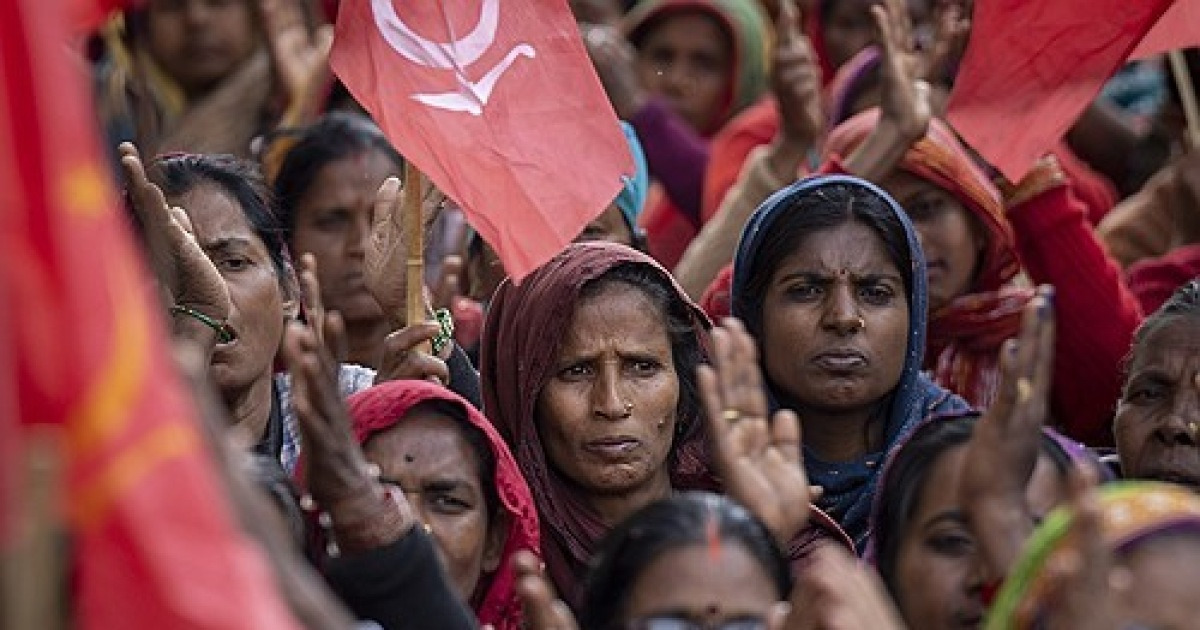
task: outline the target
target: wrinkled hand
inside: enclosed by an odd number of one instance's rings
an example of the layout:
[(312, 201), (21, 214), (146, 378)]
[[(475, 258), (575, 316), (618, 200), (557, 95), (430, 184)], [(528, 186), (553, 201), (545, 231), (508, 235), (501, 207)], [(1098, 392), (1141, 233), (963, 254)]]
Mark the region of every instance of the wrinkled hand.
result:
[(1005, 343), (999, 360), (1001, 381), (997, 398), (977, 424), (968, 444), (959, 495), (978, 538), (983, 555), (994, 575), (1006, 575), (1020, 553), (1024, 540), (1033, 529), (1033, 518), (1025, 498), (1025, 492), (1041, 451), (1042, 430), (1049, 413), (1049, 394), (1053, 373), (1055, 328), (1051, 287), (1043, 286), (1025, 309), (1019, 338)]
[[(364, 263), (364, 280), (368, 289), (379, 304), (392, 329), (397, 330), (406, 325), (407, 287), (407, 275), (406, 262), (408, 250), (404, 235), (403, 198), (401, 182), (397, 177), (388, 177), (378, 190), (372, 212), (372, 230), (368, 240)], [(445, 196), (427, 181), (422, 195), (424, 230), (437, 215)]]
[(882, 89), (881, 108), (881, 125), (885, 122), (894, 126), (897, 132), (911, 143), (925, 136), (932, 113), (929, 84), (922, 78), (919, 59), (916, 54), (910, 14), (905, 0), (886, 0), (885, 4), (872, 6), (871, 11), (876, 23), (883, 55), (881, 70)]
[[(313, 330), (304, 324), (292, 322), (285, 333), (284, 354), (292, 380), (292, 402), (305, 444), (305, 477), (311, 496), (331, 515), (336, 541), (346, 552), (375, 548), (394, 541), (408, 531), (416, 521), (413, 511), (401, 492), (391, 493), (391, 501), (384, 500), (386, 491), (370, 471), (370, 467), (351, 431), (349, 418), (338, 384), (339, 364), (318, 340)], [(332, 312), (326, 315), (324, 336), (328, 342), (340, 346), (345, 344), (345, 329), (339, 314)]]
[(1179, 247), (1200, 242), (1200, 151), (1192, 150), (1181, 156), (1167, 168), (1171, 171), (1172, 185), (1168, 187), (1168, 196), (1175, 227), (1173, 231), (1172, 248)]
[(791, 595), (791, 611), (784, 626), (785, 630), (902, 630), (906, 627), (877, 575), (838, 546), (824, 544), (813, 552), (810, 565), (803, 570)]
[(716, 465), (728, 494), (743, 505), (764, 522), (781, 545), (786, 546), (806, 525), (809, 512), (810, 492), (801, 456), (800, 422), (794, 411), (781, 410), (768, 420), (768, 406), (754, 342), (739, 321), (731, 318), (713, 331), (713, 365), (698, 367), (700, 393), (711, 434)]
[(314, 92), (324, 86), (331, 74), (328, 61), (333, 39), (333, 28), (329, 25), (321, 25), (314, 32), (310, 32), (307, 22), (303, 2), (299, 0), (259, 0), (258, 4), (265, 38), (278, 84), (286, 98), (288, 117), (294, 119), (283, 121), (289, 125), (300, 124), (304, 113), (315, 113), (316, 107)]
[(450, 379), (447, 361), (453, 345), (449, 343), (443, 351), (443, 356), (434, 355), (427, 352), (432, 340), (441, 331), (437, 322), (419, 322), (389, 334), (385, 339), (382, 359), (374, 381), (378, 383), (393, 380), (429, 380), (445, 385), (449, 385)]
[(525, 625), (530, 630), (578, 630), (578, 625), (568, 606), (555, 596), (553, 587), (543, 574), (540, 562), (536, 556), (528, 551), (520, 551), (513, 555), (512, 563), (517, 576), (516, 590), (523, 604)]
[[(305, 319), (319, 344), (325, 345), (324, 331), (326, 324), (326, 312), (322, 299), (316, 258), (312, 253), (306, 252), (300, 256), (297, 271), (297, 276), (300, 289), (300, 297)], [(325, 347), (335, 354), (335, 360), (342, 361), (345, 357), (336, 355), (336, 349)]]
[(607, 95), (619, 118), (630, 120), (644, 105), (647, 97), (637, 77), (636, 69), (636, 53), (633, 48), (614, 27), (591, 24), (581, 25), (581, 37)]
[(162, 190), (148, 179), (138, 151), (132, 143), (124, 143), (120, 145), (121, 163), (128, 180), (128, 192), (135, 213), (144, 230), (149, 247), (151, 265), (169, 304), (187, 306), (222, 322), (228, 319), (231, 308), (231, 302), (227, 286), (216, 267), (201, 248), (195, 237), (187, 214), (180, 207), (169, 208)]
[(821, 105), (821, 72), (815, 61), (815, 54), (809, 40), (800, 30), (801, 16), (793, 0), (782, 0), (776, 29), (777, 37), (773, 55), (771, 85), (780, 109), (781, 129), (787, 140), (804, 146), (807, 151), (824, 130), (825, 120)]
[(962, 56), (969, 38), (971, 26), (971, 9), (960, 0), (943, 2), (937, 10), (936, 23), (932, 43), (921, 54), (918, 76), (932, 84), (949, 88), (953, 80), (953, 73)]

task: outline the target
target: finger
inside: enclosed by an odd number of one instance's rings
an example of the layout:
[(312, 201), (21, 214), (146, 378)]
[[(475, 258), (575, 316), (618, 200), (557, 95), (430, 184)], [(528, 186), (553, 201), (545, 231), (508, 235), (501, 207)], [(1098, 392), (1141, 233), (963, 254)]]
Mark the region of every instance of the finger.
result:
[(388, 177), (381, 185), (377, 192), (375, 201), (372, 211), (373, 232), (377, 234), (388, 229), (394, 213), (399, 206), (402, 185), (400, 179), (396, 177)]
[(514, 556), (513, 563), (518, 576), (517, 591), (523, 605), (528, 626), (535, 630), (572, 630), (577, 627), (573, 618), (560, 600), (556, 599), (549, 581), (540, 573), (535, 556), (526, 551), (521, 551)]
[(726, 322), (735, 361), (735, 381), (737, 388), (733, 402), (736, 408), (756, 419), (766, 420), (768, 410), (761, 372), (758, 361), (758, 351), (753, 337), (749, 335), (741, 321), (736, 318), (729, 318)]
[(151, 230), (158, 229), (165, 224), (169, 215), (165, 198), (160, 188), (148, 180), (145, 168), (137, 149), (132, 143), (127, 142), (120, 144), (121, 164), (129, 182), (128, 186), (133, 208), (144, 226)]
[(1009, 338), (1002, 344), (999, 356), (1000, 385), (998, 389), (997, 396), (990, 408), (990, 413), (985, 415), (1006, 418), (1010, 416), (1017, 399), (1017, 383), (1020, 377), (1017, 372), (1016, 357), (1019, 350), (1019, 342), (1015, 339)]
[(885, 6), (876, 4), (871, 7), (871, 14), (874, 21), (878, 38), (879, 44), (883, 51), (884, 58), (888, 60), (892, 60), (896, 59), (898, 53), (895, 39), (893, 26), (891, 22), (888, 10)]
[(1035, 385), (1035, 395), (1039, 404), (1044, 407), (1048, 405), (1050, 392), (1052, 386), (1056, 332), (1056, 321), (1053, 302), (1054, 288), (1048, 285), (1043, 285), (1039, 290), (1039, 297), (1041, 301), (1038, 308), (1038, 315), (1040, 323), (1036, 344), (1037, 348), (1037, 360), (1032, 378)]
[(697, 379), (700, 392), (700, 396), (705, 412), (705, 416), (714, 450), (713, 456), (717, 461), (718, 469), (723, 476), (727, 476), (734, 448), (730, 432), (732, 421), (724, 416), (724, 406), (719, 392), (720, 388), (717, 371), (710, 365), (702, 365), (697, 368)]
[(911, 21), (911, 14), (908, 8), (906, 0), (886, 0), (888, 12), (893, 26), (893, 35), (900, 50), (904, 52), (910, 52), (914, 51), (913, 31)]
[(180, 229), (187, 234), (194, 236), (194, 229), (190, 217), (183, 208), (176, 206), (172, 206), (169, 210), (169, 220), (175, 224)]
[(390, 334), (385, 338), (384, 347), (385, 352), (395, 355), (405, 352), (416, 350), (429, 342), (440, 333), (441, 329), (439, 323), (426, 321), (412, 324)]
[(781, 410), (775, 414), (770, 423), (771, 441), (772, 446), (776, 449), (786, 462), (803, 470), (802, 463), (802, 446), (800, 421), (796, 413), (790, 410)]
[(786, 49), (790, 47), (792, 43), (803, 37), (800, 26), (801, 14), (794, 0), (779, 0), (779, 13), (776, 24), (777, 48)]

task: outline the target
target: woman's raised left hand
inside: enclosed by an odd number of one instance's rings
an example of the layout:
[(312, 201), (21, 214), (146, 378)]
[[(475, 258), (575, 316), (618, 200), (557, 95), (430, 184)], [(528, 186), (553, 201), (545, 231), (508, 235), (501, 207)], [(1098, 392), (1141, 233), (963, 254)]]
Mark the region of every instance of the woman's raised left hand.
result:
[(713, 330), (713, 364), (698, 367), (700, 394), (711, 435), (717, 468), (728, 494), (747, 508), (766, 524), (781, 545), (785, 545), (805, 527), (809, 515), (810, 491), (801, 456), (800, 420), (793, 411), (781, 410), (769, 418), (768, 404), (754, 341), (738, 320), (731, 318)]

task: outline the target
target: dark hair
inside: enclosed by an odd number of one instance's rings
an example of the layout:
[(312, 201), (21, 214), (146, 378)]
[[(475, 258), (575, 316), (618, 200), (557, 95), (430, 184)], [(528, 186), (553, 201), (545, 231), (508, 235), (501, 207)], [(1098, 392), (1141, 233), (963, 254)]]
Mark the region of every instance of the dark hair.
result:
[(1125, 361), (1125, 370), (1127, 371), (1142, 346), (1150, 335), (1178, 316), (1200, 317), (1200, 278), (1196, 278), (1178, 288), (1166, 302), (1144, 320), (1135, 333), (1130, 352)]
[(834, 183), (809, 189), (783, 202), (788, 206), (778, 209), (775, 219), (768, 225), (763, 226), (764, 236), (752, 260), (745, 289), (734, 296), (734, 313), (744, 313), (746, 327), (753, 336), (761, 339), (763, 320), (761, 305), (767, 289), (776, 271), (786, 258), (795, 252), (803, 239), (812, 233), (840, 226), (855, 221), (867, 226), (879, 237), (890, 259), (896, 266), (903, 280), (906, 300), (910, 305), (913, 284), (912, 254), (904, 225), (887, 200), (866, 187), (842, 183)]
[[(621, 283), (638, 289), (666, 315), (666, 325), (672, 348), (673, 366), (678, 378), (680, 392), (675, 416), (680, 422), (699, 421), (700, 407), (699, 392), (696, 371), (703, 359), (703, 353), (697, 333), (695, 320), (689, 305), (680, 298), (671, 280), (653, 266), (637, 263), (624, 263), (615, 266), (583, 286), (579, 294), (579, 300), (593, 297), (612, 284)], [(677, 434), (688, 428), (681, 423), (677, 428)]]
[(372, 151), (377, 151), (393, 162), (400, 169), (404, 164), (403, 158), (391, 145), (380, 129), (367, 117), (352, 112), (331, 112), (321, 117), (317, 122), (300, 132), (295, 143), (283, 159), (273, 183), (273, 187), (280, 210), (282, 224), (287, 242), (291, 242), (295, 226), (295, 209), (311, 188), (321, 169), (330, 163)]
[[(899, 585), (896, 580), (896, 573), (899, 550), (923, 497), (929, 473), (939, 458), (949, 449), (967, 444), (979, 419), (976, 413), (930, 419), (918, 427), (894, 453), (882, 477), (871, 535), (877, 569), (893, 598), (899, 601)], [(1059, 475), (1065, 479), (1073, 465), (1067, 452), (1049, 435), (1043, 432), (1040, 453), (1050, 459)]]
[(488, 519), (496, 515), (500, 507), (499, 497), (496, 485), (496, 457), (491, 444), (483, 430), (468, 421), (465, 409), (460, 404), (446, 400), (432, 399), (416, 404), (408, 413), (412, 413), (419, 409), (426, 410), (453, 419), (455, 426), (474, 454), (480, 471), (480, 480), (484, 496)]
[(178, 154), (160, 157), (155, 163), (156, 177), (167, 197), (180, 197), (205, 182), (217, 185), (239, 205), (252, 229), (266, 247), (280, 284), (290, 294), (289, 279), (292, 273), (286, 245), (281, 235), (277, 216), (272, 205), (272, 197), (254, 163), (228, 155), (196, 154)]
[(698, 544), (707, 544), (714, 528), (719, 541), (739, 544), (754, 558), (776, 587), (779, 600), (786, 599), (793, 586), (788, 563), (765, 526), (747, 510), (727, 497), (706, 492), (689, 492), (655, 502), (641, 509), (610, 532), (593, 558), (585, 583), (579, 620), (583, 630), (613, 630), (623, 627), (630, 592), (638, 577), (649, 565), (666, 552)]

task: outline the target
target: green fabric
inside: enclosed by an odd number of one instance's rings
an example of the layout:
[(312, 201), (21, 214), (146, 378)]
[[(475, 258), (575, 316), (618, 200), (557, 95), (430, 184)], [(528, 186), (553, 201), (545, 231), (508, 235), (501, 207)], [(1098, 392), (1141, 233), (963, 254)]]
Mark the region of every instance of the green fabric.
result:
[[(1054, 510), (1035, 531), (1026, 544), (1024, 553), (1005, 581), (988, 613), (983, 630), (1016, 630), (1026, 626), (1020, 626), (1017, 612), (1026, 600), (1034, 593), (1035, 587), (1047, 562), (1069, 533), (1072, 516), (1069, 506), (1063, 506)], [(1102, 512), (1119, 507), (1133, 497), (1161, 491), (1179, 492), (1180, 489), (1163, 483), (1148, 481), (1121, 481), (1106, 484), (1099, 489)], [(1113, 549), (1118, 549), (1144, 535), (1151, 535), (1165, 524), (1174, 521), (1173, 515), (1163, 515), (1154, 520), (1147, 520), (1137, 524), (1135, 531), (1142, 534), (1113, 539), (1106, 533), (1107, 542)], [(1186, 515), (1176, 515), (1186, 520), (1193, 517)]]
[(624, 30), (631, 41), (637, 41), (644, 27), (666, 13), (691, 10), (707, 13), (720, 21), (733, 36), (733, 79), (730, 100), (721, 116), (719, 126), (741, 110), (756, 102), (767, 88), (771, 30), (766, 16), (757, 0), (641, 0), (625, 17)]

